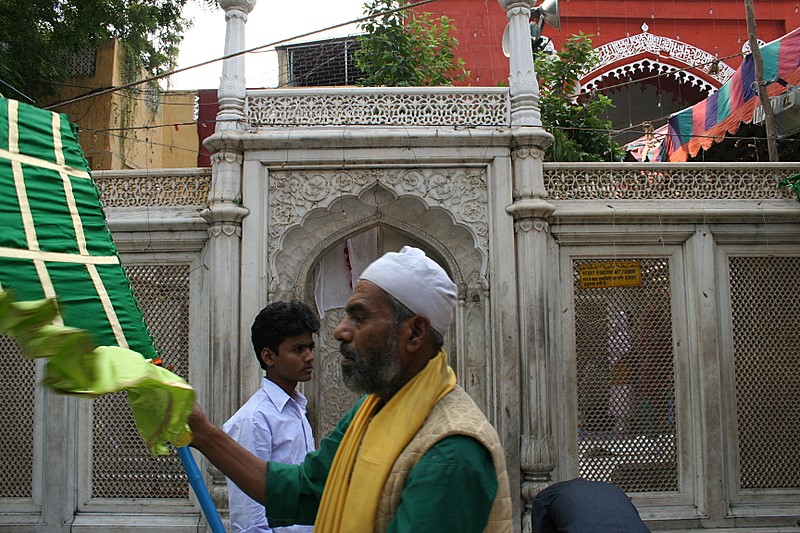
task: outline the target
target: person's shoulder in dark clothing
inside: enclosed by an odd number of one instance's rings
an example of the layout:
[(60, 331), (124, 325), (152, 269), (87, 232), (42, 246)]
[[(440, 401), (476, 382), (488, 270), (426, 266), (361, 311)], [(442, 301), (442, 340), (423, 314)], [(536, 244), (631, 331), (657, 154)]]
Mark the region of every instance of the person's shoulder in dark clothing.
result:
[(555, 483), (538, 493), (534, 500), (532, 513), (533, 533), (650, 533), (648, 528), (641, 519), (637, 510), (625, 493), (613, 484), (576, 478), (572, 480)]

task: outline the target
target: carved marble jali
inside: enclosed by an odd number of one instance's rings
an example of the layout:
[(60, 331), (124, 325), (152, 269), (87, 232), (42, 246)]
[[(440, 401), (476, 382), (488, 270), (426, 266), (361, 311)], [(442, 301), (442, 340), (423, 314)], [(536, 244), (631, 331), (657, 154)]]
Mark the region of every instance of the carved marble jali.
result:
[(254, 127), (277, 126), (298, 126), (365, 125), (390, 126), (500, 126), (509, 124), (507, 91), (502, 88), (381, 88), (320, 89), (313, 92), (298, 90), (272, 90), (264, 93), (252, 92), (248, 93), (246, 112), (249, 124)]
[(139, 207), (178, 206), (205, 206), (208, 202), (208, 198), (211, 182), (211, 168), (206, 169), (164, 169), (157, 172), (147, 172), (139, 170), (111, 171), (97, 171), (93, 173), (93, 178), (101, 193), (101, 198), (105, 207)]
[(733, 199), (790, 199), (795, 194), (787, 188), (778, 186), (781, 181), (796, 172), (796, 166), (772, 167), (767, 168), (755, 164), (723, 166), (717, 163), (713, 166), (688, 163), (679, 164), (671, 163), (626, 164), (622, 165), (606, 164), (566, 164), (544, 163), (544, 181), (550, 200), (597, 199), (634, 199), (645, 200), (694, 199), (698, 200)]

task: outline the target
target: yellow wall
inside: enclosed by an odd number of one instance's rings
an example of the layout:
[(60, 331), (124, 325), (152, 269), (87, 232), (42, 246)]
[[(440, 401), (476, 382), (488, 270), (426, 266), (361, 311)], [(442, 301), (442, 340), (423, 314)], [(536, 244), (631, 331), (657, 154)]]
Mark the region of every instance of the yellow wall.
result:
[[(79, 140), (93, 170), (111, 170), (131, 168), (171, 168), (196, 166), (199, 144), (194, 115), (196, 91), (158, 91), (158, 105), (153, 109), (147, 102), (147, 83), (129, 89), (110, 92), (53, 108), (57, 112), (65, 113), (80, 129)], [(108, 40), (97, 51), (95, 75), (90, 77), (75, 77), (67, 80), (62, 90), (51, 103), (65, 101), (91, 92), (125, 84), (122, 74), (124, 51), (116, 40)], [(141, 71), (136, 79), (144, 79), (147, 75)]]
[(161, 151), (161, 167), (170, 168), (193, 167), (197, 166), (197, 158), (200, 147), (196, 121), (194, 114), (197, 95), (197, 91), (170, 91), (162, 94), (161, 110), (164, 123), (175, 125), (163, 129), (163, 134)]

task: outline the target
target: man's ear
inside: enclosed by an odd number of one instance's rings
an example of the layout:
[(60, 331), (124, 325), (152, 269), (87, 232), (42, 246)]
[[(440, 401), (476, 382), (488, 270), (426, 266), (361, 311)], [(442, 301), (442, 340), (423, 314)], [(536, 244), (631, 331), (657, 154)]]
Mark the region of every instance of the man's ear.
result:
[(431, 326), (429, 320), (425, 317), (421, 315), (417, 315), (406, 320), (406, 339), (407, 351), (412, 352), (418, 351), (427, 343), (430, 338), (431, 332)]
[(276, 355), (270, 348), (264, 347), (260, 353), (260, 357), (265, 366), (273, 366), (275, 363), (275, 359)]

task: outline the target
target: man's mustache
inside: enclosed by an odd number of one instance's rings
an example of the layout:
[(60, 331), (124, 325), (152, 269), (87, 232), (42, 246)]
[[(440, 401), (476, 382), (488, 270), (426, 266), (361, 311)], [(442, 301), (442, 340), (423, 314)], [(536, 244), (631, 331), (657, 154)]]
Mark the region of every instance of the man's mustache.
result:
[(357, 356), (357, 352), (351, 348), (347, 343), (341, 342), (339, 350), (342, 355), (347, 358), (351, 359), (355, 359)]

